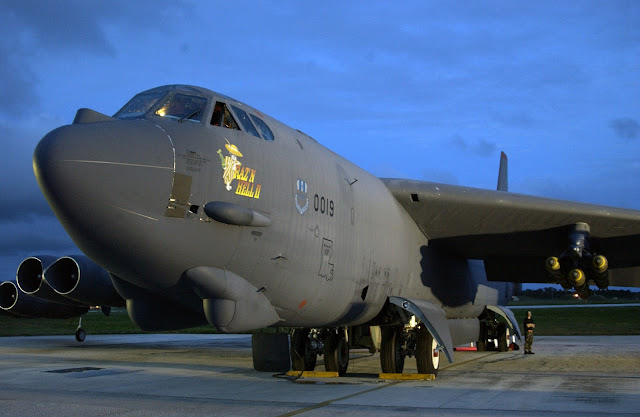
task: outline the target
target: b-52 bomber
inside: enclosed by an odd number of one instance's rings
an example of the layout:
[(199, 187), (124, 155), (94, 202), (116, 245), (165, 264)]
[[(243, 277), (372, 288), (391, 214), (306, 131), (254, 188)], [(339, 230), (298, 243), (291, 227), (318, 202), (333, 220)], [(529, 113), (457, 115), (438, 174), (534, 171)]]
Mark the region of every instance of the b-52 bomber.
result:
[[(36, 146), (33, 161), (36, 178), (50, 206), (79, 249), (109, 273), (109, 283), (135, 324), (148, 331), (181, 329), (208, 323), (226, 333), (253, 331), (254, 367), (259, 370), (314, 370), (318, 355), (323, 355), (325, 370), (345, 374), (351, 348), (379, 349), (382, 372), (402, 373), (406, 357), (416, 357), (418, 373), (437, 373), (442, 356), (452, 362), (454, 346), (476, 341), (480, 350), (494, 344), (502, 351), (520, 331), (512, 313), (504, 306), (518, 283), (558, 283), (586, 298), (592, 285), (640, 286), (640, 212), (508, 193), (505, 157), (497, 190), (484, 190), (415, 180), (377, 178), (326, 148), (311, 137), (229, 97), (197, 86), (171, 85), (140, 92), (111, 117), (89, 109), (79, 109), (72, 124), (51, 131)], [(90, 282), (96, 274), (75, 275), (69, 279), (88, 293), (99, 284)], [(289, 333), (261, 328), (290, 329)]]

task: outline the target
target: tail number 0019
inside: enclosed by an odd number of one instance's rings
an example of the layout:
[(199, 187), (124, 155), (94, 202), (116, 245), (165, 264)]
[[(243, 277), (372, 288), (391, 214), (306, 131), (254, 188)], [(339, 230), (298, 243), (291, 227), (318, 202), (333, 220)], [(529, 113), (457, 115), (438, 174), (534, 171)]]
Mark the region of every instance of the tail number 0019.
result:
[(328, 199), (323, 196), (319, 196), (318, 194), (314, 194), (314, 210), (323, 214), (329, 215), (330, 217), (334, 217), (334, 201)]

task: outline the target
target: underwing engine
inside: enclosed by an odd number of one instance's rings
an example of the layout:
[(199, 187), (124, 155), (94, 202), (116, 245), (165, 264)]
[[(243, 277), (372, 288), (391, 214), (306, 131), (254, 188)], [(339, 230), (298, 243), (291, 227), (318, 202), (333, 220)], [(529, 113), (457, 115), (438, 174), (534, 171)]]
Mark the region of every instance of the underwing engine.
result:
[(585, 223), (576, 223), (570, 229), (568, 238), (569, 242), (568, 247), (560, 256), (553, 256), (546, 259), (545, 266), (550, 275), (565, 289), (573, 289), (582, 299), (586, 299), (590, 295), (589, 282), (593, 281), (599, 289), (607, 289), (609, 284), (608, 273), (608, 261), (604, 255), (594, 253), (590, 246), (590, 226)]

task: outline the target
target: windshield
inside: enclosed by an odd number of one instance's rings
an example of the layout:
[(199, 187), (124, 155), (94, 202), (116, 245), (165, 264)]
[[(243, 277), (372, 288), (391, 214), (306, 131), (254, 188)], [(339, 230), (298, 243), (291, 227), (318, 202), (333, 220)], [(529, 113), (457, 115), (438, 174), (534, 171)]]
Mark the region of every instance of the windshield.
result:
[(119, 118), (130, 118), (143, 116), (150, 108), (154, 106), (159, 99), (165, 94), (163, 93), (143, 93), (135, 96), (121, 109), (116, 113), (114, 117)]
[(206, 98), (181, 94), (176, 94), (169, 97), (167, 101), (154, 113), (157, 115), (163, 117), (168, 117), (178, 119), (179, 121), (188, 120), (194, 122), (199, 122), (206, 104)]

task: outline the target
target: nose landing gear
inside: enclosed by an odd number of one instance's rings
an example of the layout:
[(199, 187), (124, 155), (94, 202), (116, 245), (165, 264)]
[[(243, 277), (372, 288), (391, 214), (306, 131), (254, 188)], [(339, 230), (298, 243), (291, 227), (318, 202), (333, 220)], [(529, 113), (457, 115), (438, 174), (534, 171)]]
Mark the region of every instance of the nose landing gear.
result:
[(86, 337), (86, 333), (84, 329), (82, 327), (82, 316), (80, 316), (79, 319), (79, 323), (77, 329), (75, 333), (75, 337), (77, 342), (82, 342), (84, 341)]

